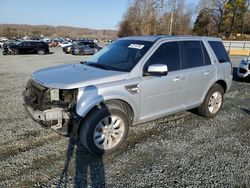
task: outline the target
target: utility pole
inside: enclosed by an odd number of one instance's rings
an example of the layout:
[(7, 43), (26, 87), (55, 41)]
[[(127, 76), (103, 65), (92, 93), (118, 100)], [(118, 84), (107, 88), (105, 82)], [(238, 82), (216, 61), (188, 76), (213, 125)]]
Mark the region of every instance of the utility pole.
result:
[(172, 34), (173, 20), (174, 12), (172, 10), (171, 14), (170, 23), (169, 35), (173, 35)]

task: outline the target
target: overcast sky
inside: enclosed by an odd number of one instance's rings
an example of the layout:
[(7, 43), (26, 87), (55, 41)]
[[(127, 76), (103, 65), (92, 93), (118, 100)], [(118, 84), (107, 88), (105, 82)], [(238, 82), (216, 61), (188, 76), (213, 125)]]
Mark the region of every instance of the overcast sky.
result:
[[(123, 14), (125, 13), (130, 1), (132, 0), (0, 0), (0, 24), (6, 23), (21, 24), (28, 24), (35, 25), (44, 24), (57, 26), (60, 25), (89, 28), (96, 29), (117, 29), (118, 24), (122, 19)], [(196, 4), (198, 0), (187, 0), (188, 3), (194, 3)]]

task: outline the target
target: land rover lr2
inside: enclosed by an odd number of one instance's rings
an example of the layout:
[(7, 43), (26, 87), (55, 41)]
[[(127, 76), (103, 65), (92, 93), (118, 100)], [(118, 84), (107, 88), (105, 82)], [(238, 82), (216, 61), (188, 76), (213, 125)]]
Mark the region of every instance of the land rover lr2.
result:
[(83, 145), (91, 152), (95, 154), (105, 154), (114, 151), (125, 141), (130, 126), (148, 121), (178, 112), (190, 109), (196, 109), (200, 115), (209, 118), (215, 117), (221, 109), (224, 94), (230, 89), (232, 78), (232, 65), (221, 40), (217, 38), (204, 37), (156, 36), (138, 36), (118, 39), (82, 63), (65, 65), (39, 70), (32, 74), (23, 93), (24, 101), (24, 106), (33, 119), (44, 127), (50, 128), (64, 135), (69, 135), (75, 128)]

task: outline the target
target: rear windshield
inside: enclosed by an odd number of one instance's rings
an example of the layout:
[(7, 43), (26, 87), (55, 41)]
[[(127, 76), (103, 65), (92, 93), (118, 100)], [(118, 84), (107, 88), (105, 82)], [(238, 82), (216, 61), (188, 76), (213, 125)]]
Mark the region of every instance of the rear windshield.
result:
[(213, 50), (217, 58), (220, 63), (229, 62), (230, 62), (230, 59), (222, 42), (218, 41), (209, 41), (209, 43)]

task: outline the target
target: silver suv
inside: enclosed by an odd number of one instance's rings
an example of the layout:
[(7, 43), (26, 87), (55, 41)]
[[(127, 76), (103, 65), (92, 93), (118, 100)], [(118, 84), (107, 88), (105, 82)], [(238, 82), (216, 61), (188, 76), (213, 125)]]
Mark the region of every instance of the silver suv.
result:
[(238, 68), (237, 73), (238, 77), (243, 78), (247, 78), (245, 79), (249, 78), (250, 80), (250, 56), (249, 56), (245, 58), (241, 61), (241, 62)]
[(90, 152), (97, 154), (110, 153), (119, 147), (125, 140), (130, 126), (182, 111), (197, 108), (200, 115), (210, 118), (215, 117), (221, 108), (224, 94), (230, 88), (232, 79), (232, 65), (221, 40), (217, 38), (201, 37), (144, 36), (142, 37), (130, 37), (118, 39), (85, 61), (78, 64), (73, 64), (43, 69), (33, 73), (23, 93), (25, 107), (33, 119), (44, 127), (51, 128), (64, 135), (68, 135), (73, 131), (77, 132), (82, 143)]

